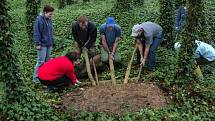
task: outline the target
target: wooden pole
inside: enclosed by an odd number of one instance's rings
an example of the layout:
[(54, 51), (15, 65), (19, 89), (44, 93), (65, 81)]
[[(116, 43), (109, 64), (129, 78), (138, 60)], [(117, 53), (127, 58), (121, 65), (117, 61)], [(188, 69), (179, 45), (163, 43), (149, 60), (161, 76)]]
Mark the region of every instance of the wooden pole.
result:
[(130, 74), (132, 63), (134, 59), (135, 51), (136, 53), (137, 46), (135, 44), (135, 48), (132, 54), (131, 60), (130, 61), (127, 67), (127, 68), (124, 80), (124, 84), (127, 84), (128, 83), (128, 79)]
[(136, 82), (138, 82), (140, 78), (143, 66), (141, 63), (139, 71)]
[(97, 72), (95, 63), (93, 57), (92, 59), (93, 67), (94, 69), (95, 77), (97, 85), (99, 85), (98, 75)]
[(83, 50), (84, 55), (85, 59), (86, 65), (88, 76), (93, 86), (97, 85), (96, 84), (91, 72), (89, 60), (88, 53), (86, 50)]
[(113, 55), (109, 54), (109, 61), (110, 71), (112, 83), (114, 85), (116, 85), (116, 81), (115, 76), (114, 66), (112, 56)]

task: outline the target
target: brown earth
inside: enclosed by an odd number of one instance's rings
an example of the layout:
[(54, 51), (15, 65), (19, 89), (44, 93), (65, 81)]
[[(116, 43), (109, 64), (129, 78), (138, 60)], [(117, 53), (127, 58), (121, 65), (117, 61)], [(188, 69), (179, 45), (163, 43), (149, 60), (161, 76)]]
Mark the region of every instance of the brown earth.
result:
[(104, 86), (88, 87), (84, 89), (86, 90), (79, 90), (70, 94), (66, 94), (63, 98), (63, 109), (67, 109), (71, 106), (75, 108), (77, 112), (81, 111), (100, 112), (105, 112), (109, 114), (119, 114), (119, 115), (126, 111), (133, 112), (138, 111), (142, 108), (146, 107), (155, 108), (159, 108), (165, 106), (169, 103), (170, 100), (166, 93), (161, 90), (157, 85), (148, 83), (143, 83), (139, 84), (130, 84), (124, 85), (120, 84), (115, 86)]

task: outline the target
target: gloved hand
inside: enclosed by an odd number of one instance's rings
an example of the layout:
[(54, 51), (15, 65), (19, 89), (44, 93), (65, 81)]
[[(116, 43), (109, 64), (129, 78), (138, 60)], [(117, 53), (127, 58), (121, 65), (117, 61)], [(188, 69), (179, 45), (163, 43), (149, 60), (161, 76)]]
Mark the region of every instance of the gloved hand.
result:
[(88, 49), (86, 47), (82, 47), (82, 50), (88, 52)]
[(175, 31), (178, 32), (180, 31), (180, 28), (179, 27), (175, 27)]

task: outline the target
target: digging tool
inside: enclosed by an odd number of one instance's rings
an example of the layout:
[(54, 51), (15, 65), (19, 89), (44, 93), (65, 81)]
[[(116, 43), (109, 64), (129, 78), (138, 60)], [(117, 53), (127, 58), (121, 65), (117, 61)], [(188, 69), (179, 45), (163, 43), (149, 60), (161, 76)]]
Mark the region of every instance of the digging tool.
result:
[(135, 48), (132, 54), (131, 60), (130, 61), (127, 67), (127, 68), (124, 80), (124, 84), (127, 84), (128, 83), (128, 79), (130, 74), (132, 63), (133, 62), (135, 53), (137, 49), (137, 46), (135, 44)]
[(110, 71), (112, 83), (114, 85), (116, 85), (116, 81), (115, 76), (114, 66), (112, 56), (113, 55), (109, 54), (109, 61)]
[(95, 77), (97, 85), (99, 85), (98, 77), (96, 68), (93, 56), (92, 58), (93, 67), (94, 69)]
[(86, 63), (86, 65), (88, 76), (93, 86), (97, 85), (96, 84), (91, 72), (89, 60), (88, 54), (87, 50), (83, 50), (84, 55)]
[(178, 38), (179, 34), (177, 31), (176, 36), (174, 42), (175, 43)]
[(140, 78), (143, 66), (143, 64), (141, 64), (139, 70), (139, 71), (136, 82), (138, 82)]

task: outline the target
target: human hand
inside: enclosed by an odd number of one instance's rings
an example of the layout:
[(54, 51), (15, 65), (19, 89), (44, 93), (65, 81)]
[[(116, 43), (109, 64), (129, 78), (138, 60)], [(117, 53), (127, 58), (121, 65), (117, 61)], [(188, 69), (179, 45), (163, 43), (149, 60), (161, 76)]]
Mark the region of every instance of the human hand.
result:
[(179, 32), (179, 27), (175, 27), (176, 32)]
[(111, 59), (114, 60), (114, 53), (112, 53), (114, 52), (110, 53)]
[(145, 64), (145, 59), (143, 58), (141, 58), (141, 64), (140, 65), (144, 66)]
[(85, 47), (83, 47), (82, 50), (88, 52), (88, 49)]
[(37, 45), (39, 46), (36, 46), (36, 50), (41, 50), (42, 46), (41, 48), (41, 45)]

